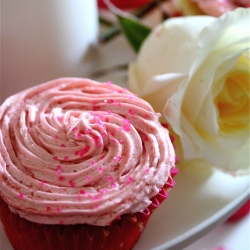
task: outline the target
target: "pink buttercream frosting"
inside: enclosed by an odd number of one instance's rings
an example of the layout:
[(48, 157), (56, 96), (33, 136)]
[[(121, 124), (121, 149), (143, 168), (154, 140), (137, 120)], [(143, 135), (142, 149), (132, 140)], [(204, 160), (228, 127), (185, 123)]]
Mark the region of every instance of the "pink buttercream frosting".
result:
[(175, 153), (169, 137), (167, 129), (163, 128), (159, 122), (159, 114), (155, 113), (150, 105), (127, 90), (110, 83), (99, 83), (88, 79), (72, 78), (60, 78), (23, 91), (8, 98), (0, 107), (0, 194), (12, 211), (33, 222), (48, 224), (72, 224), (83, 223), (95, 225), (108, 225), (115, 219), (126, 213), (143, 212), (151, 203), (150, 199), (155, 196), (168, 180), (175, 163)]

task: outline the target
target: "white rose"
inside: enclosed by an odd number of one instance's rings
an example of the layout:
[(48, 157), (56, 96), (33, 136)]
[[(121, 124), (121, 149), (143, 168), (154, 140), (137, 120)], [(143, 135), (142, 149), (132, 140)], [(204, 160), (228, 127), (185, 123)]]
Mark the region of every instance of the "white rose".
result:
[(218, 18), (203, 16), (196, 16), (170, 19), (154, 29), (143, 45), (138, 55), (137, 62), (131, 64), (129, 70), (129, 87), (140, 96), (149, 101), (158, 112), (162, 112), (173, 130), (180, 138), (184, 160), (204, 159), (211, 165), (232, 172), (249, 172), (250, 125), (250, 81), (249, 77), (250, 71), (249, 61), (250, 57), (250, 9), (239, 9), (227, 13)]

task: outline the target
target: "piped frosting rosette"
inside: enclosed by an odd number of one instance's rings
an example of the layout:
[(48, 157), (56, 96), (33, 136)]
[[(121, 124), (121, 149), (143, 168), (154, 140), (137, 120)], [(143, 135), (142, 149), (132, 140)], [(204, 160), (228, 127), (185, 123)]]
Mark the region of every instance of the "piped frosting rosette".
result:
[(169, 138), (168, 131), (159, 124), (159, 114), (155, 113), (150, 105), (127, 90), (110, 83), (99, 83), (87, 79), (71, 78), (61, 78), (26, 90), (8, 98), (0, 107), (0, 194), (12, 211), (31, 221), (46, 224), (72, 224), (83, 223), (102, 226), (108, 225), (114, 220), (127, 213), (143, 212), (151, 203), (151, 198), (158, 194), (160, 189), (171, 179), (171, 172), (174, 168), (175, 158), (174, 150)]

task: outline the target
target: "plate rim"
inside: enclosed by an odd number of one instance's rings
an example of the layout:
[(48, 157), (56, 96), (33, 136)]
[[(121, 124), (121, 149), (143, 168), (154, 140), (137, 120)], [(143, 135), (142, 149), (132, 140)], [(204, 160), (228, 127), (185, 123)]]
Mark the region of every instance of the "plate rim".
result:
[(231, 201), (231, 202), (221, 209), (208, 219), (191, 229), (186, 233), (184, 235), (180, 235), (173, 239), (154, 248), (151, 250), (179, 250), (184, 248), (195, 242), (197, 239), (202, 237), (218, 226), (222, 224), (242, 206), (249, 198), (250, 200), (250, 190), (248, 187), (248, 189), (244, 191), (241, 195)]

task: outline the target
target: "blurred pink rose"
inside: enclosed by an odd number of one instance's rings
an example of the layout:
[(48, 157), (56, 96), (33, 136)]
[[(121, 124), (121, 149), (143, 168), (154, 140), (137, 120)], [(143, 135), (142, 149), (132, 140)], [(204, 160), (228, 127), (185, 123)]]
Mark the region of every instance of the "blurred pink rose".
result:
[(184, 15), (197, 15), (204, 14), (213, 16), (218, 17), (222, 15), (222, 14), (226, 12), (231, 11), (239, 7), (248, 8), (250, 7), (250, 1), (248, 0), (173, 0), (174, 5), (183, 12)]
[[(136, 8), (140, 7), (147, 3), (151, 1), (152, 0), (129, 0), (123, 1), (125, 0), (113, 0), (109, 1), (111, 2), (117, 7), (121, 9)], [(98, 7), (101, 8), (106, 8), (106, 6), (103, 0), (98, 0)]]
[(239, 7), (246, 7), (244, 8), (250, 7), (250, 3), (249, 0), (190, 0), (197, 4), (200, 10), (205, 14), (218, 17), (219, 16), (226, 12), (231, 11)]

